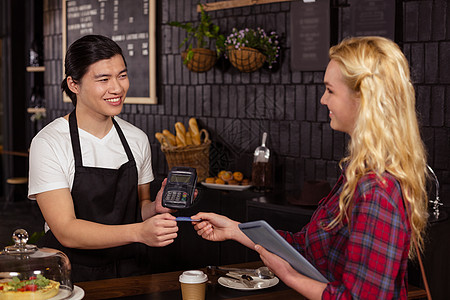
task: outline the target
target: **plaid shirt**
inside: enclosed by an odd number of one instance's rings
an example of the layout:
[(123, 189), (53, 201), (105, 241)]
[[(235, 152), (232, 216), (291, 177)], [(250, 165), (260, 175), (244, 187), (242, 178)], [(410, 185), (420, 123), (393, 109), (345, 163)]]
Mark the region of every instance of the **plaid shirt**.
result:
[(327, 197), (321, 200), (309, 223), (300, 232), (293, 234), (288, 232), (278, 231), (282, 236), (309, 260), (330, 281), (322, 295), (322, 299), (407, 299), (407, 266), (411, 232), (402, 197), (401, 188), (397, 180), (388, 173), (383, 174), (384, 184), (373, 174), (369, 174), (360, 179), (353, 197), (354, 203), (351, 213), (352, 221), (349, 227), (347, 220), (330, 230), (323, 230), (337, 215), (339, 210), (338, 201), (346, 177), (342, 174), (333, 189)]

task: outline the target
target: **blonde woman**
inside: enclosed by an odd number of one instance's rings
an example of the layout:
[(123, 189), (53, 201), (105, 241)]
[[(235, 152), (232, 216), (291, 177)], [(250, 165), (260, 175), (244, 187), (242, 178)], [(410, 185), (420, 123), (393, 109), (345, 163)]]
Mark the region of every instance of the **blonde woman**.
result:
[[(233, 239), (258, 251), (264, 263), (277, 274), (282, 281), (309, 299), (407, 299), (407, 259), (416, 255), (410, 246), (413, 237), (418, 240), (419, 245), (423, 246), (423, 236), (428, 216), (425, 186), (426, 176), (426, 155), (419, 131), (415, 108), (415, 95), (410, 79), (408, 63), (398, 46), (390, 40), (380, 37), (360, 37), (347, 39), (329, 50), (330, 59), (324, 79), (326, 89), (320, 103), (328, 107), (331, 128), (349, 134), (348, 155), (341, 160), (342, 174), (330, 194), (321, 201), (310, 222), (299, 233), (279, 232), (282, 236), (307, 258), (329, 281), (328, 285), (300, 275), (284, 260), (250, 241), (238, 228), (238, 223), (223, 216), (205, 213), (199, 213), (192, 217), (204, 219), (194, 227), (203, 238), (215, 241)], [(409, 207), (412, 215), (408, 216), (405, 205)]]

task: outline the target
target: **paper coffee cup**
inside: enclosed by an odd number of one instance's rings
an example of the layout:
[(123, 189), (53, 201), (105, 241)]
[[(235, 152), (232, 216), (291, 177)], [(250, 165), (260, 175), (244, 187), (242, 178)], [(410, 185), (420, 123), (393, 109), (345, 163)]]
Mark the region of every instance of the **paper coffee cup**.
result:
[(205, 299), (206, 282), (208, 279), (207, 275), (203, 272), (199, 270), (191, 270), (183, 272), (179, 277), (179, 280), (181, 285), (182, 295), (183, 300), (201, 300)]

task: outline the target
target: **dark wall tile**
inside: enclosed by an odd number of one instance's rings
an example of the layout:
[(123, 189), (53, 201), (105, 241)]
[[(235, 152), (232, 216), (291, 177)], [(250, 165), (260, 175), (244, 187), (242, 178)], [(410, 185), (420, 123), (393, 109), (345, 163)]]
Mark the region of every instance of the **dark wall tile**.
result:
[(321, 158), (322, 156), (322, 125), (319, 123), (315, 122), (311, 124), (311, 137), (310, 141), (311, 145), (311, 157), (314, 158)]
[(439, 48), (438, 43), (428, 43), (426, 44), (425, 45), (425, 63), (424, 61), (425, 68), (424, 72), (425, 74), (424, 79), (426, 83), (438, 83), (439, 79)]
[(280, 123), (279, 134), (279, 144), (277, 148), (279, 148), (279, 154), (283, 156), (286, 156), (290, 154), (290, 143), (292, 142), (290, 139), (290, 127), (288, 122), (282, 122)]
[(416, 91), (417, 95), (416, 96), (418, 115), (421, 124), (425, 126), (429, 126), (430, 124), (431, 98), (431, 90), (429, 86), (424, 86), (420, 85), (422, 86), (417, 86)]
[(440, 127), (444, 126), (445, 101), (445, 87), (443, 86), (436, 86), (431, 88), (431, 104), (430, 125), (434, 127)]
[(439, 167), (439, 169), (444, 169), (448, 170), (450, 167), (449, 161), (450, 145), (450, 134), (448, 130), (443, 128), (436, 128), (434, 134), (435, 138), (434, 153), (434, 165)]
[(303, 157), (309, 157), (311, 154), (311, 123), (307, 122), (301, 122), (300, 125), (300, 135), (301, 145), (300, 143), (301, 155)]
[(447, 12), (448, 2), (447, 0), (436, 0), (432, 2), (432, 15), (431, 20), (432, 24), (432, 28), (431, 32), (432, 36), (432, 40), (436, 41), (445, 39), (446, 27), (442, 25), (448, 21), (448, 16), (449, 16)]
[(193, 86), (193, 87), (195, 90), (195, 112), (191, 115), (194, 116), (200, 116), (204, 115), (203, 109), (205, 105), (204, 97), (203, 88), (202, 86)]
[(450, 66), (450, 41), (446, 41), (439, 44), (439, 62), (440, 68), (439, 73), (440, 83), (449, 84), (450, 82), (450, 74), (448, 66)]
[(291, 85), (289, 85), (285, 87), (285, 119), (288, 120), (295, 120), (295, 113), (296, 91), (295, 86)]
[(418, 26), (418, 39), (421, 41), (427, 41), (431, 40), (432, 30), (432, 2), (430, 1), (420, 1), (419, 4)]
[(419, 3), (416, 1), (409, 1), (403, 3), (404, 9), (404, 20), (403, 24), (404, 26), (404, 30), (403, 34), (405, 43), (406, 42), (418, 41), (418, 30), (419, 24), (418, 26), (419, 10)]
[(300, 155), (300, 124), (297, 122), (290, 122), (289, 135), (289, 155), (295, 157), (299, 157)]
[(304, 85), (296, 85), (295, 104), (296, 120), (306, 120), (306, 89)]
[(317, 112), (316, 108), (317, 108), (317, 100), (316, 86), (314, 85), (307, 85), (306, 88), (306, 120), (311, 121), (316, 121), (317, 119)]
[(332, 154), (333, 156), (333, 133), (331, 127), (327, 124), (322, 124), (322, 142), (321, 140), (322, 150), (321, 157), (324, 159), (331, 160), (333, 159)]
[(423, 83), (424, 81), (424, 76), (425, 72), (424, 71), (425, 67), (424, 60), (424, 44), (422, 43), (415, 43), (410, 45), (411, 53), (410, 61), (411, 71), (411, 78), (414, 83)]
[(450, 127), (450, 86), (446, 86), (445, 95), (445, 110), (444, 108), (445, 114), (445, 119), (444, 117), (445, 123), (445, 127)]

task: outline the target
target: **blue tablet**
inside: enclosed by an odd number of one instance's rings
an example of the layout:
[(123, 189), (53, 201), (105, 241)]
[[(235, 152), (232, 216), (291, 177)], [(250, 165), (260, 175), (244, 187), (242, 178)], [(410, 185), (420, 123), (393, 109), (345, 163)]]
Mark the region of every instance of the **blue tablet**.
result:
[(319, 271), (290, 244), (265, 221), (261, 220), (239, 224), (239, 228), (256, 244), (263, 246), (264, 248), (286, 260), (295, 270), (304, 275), (321, 282), (325, 283), (329, 282)]

